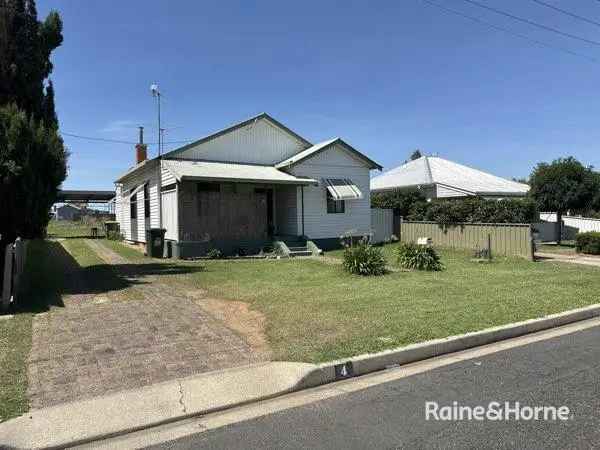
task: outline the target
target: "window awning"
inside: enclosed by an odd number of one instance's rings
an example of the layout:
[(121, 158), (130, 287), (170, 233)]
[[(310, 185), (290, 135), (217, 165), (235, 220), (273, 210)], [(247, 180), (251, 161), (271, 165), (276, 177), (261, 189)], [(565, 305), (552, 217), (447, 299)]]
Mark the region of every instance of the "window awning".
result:
[(351, 180), (347, 179), (325, 179), (326, 188), (335, 200), (349, 200), (362, 199), (363, 195), (359, 188)]

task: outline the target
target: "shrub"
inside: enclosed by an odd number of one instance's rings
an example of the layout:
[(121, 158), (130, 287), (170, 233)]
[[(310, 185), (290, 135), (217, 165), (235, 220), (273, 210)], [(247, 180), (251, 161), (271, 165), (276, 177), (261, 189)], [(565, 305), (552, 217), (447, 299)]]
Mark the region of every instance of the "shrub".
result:
[(408, 216), (411, 209), (415, 208), (419, 205), (427, 205), (426, 197), (421, 190), (414, 188), (408, 188), (404, 189), (398, 189), (390, 192), (378, 193), (373, 193), (371, 197), (371, 208), (390, 208), (394, 210), (394, 214), (406, 217)]
[(451, 226), (461, 223), (531, 223), (537, 221), (537, 213), (535, 203), (530, 199), (511, 199), (493, 200), (476, 197), (472, 197), (464, 199), (437, 199), (427, 203), (414, 203), (406, 219), (416, 221), (433, 221), (443, 226)]
[(218, 259), (222, 257), (222, 254), (220, 250), (215, 248), (211, 248), (206, 252), (206, 256), (211, 259)]
[(576, 237), (576, 248), (577, 252), (598, 255), (600, 254), (600, 232), (586, 232), (582, 233), (578, 233)]
[(115, 230), (111, 230), (107, 232), (106, 238), (109, 240), (121, 241), (125, 238), (124, 237), (119, 231)]
[(397, 261), (400, 266), (407, 269), (412, 269), (432, 271), (442, 270), (443, 266), (438, 254), (432, 247), (420, 245), (413, 243), (402, 243), (397, 250)]
[(386, 273), (386, 261), (380, 249), (373, 247), (365, 242), (363, 241), (355, 246), (346, 247), (344, 252), (343, 265), (344, 269), (348, 272), (354, 274), (366, 276), (378, 275), (382, 275)]

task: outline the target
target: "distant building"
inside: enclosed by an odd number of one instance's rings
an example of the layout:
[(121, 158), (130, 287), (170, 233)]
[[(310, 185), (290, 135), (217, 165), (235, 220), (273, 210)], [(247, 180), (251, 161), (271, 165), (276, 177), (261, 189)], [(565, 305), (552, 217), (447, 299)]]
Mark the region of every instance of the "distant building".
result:
[(84, 213), (82, 209), (77, 206), (70, 204), (63, 204), (54, 208), (54, 218), (57, 220), (67, 220), (72, 221), (80, 219)]
[(405, 188), (415, 188), (422, 189), (427, 199), (478, 196), (489, 198), (524, 197), (530, 189), (528, 185), (503, 178), (438, 157), (430, 156), (422, 156), (371, 179), (371, 192), (382, 192)]

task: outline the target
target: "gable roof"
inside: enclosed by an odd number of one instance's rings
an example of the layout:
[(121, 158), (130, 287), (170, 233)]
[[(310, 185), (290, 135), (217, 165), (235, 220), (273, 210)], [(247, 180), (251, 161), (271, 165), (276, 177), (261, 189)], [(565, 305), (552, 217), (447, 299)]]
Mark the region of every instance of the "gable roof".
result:
[(438, 157), (424, 156), (415, 160), (410, 161), (371, 180), (371, 190), (375, 191), (388, 190), (396, 188), (437, 184), (462, 191), (467, 195), (525, 195), (529, 189), (528, 185), (503, 178)]
[(206, 136), (179, 148), (166, 153), (162, 157), (163, 159), (173, 157), (182, 152), (196, 146), (217, 138), (231, 132), (244, 127), (258, 120), (265, 119), (269, 121), (304, 144), (306, 146), (312, 146), (312, 143), (307, 140), (290, 129), (283, 124), (264, 112), (248, 119)]
[(303, 185), (318, 184), (316, 180), (308, 178), (297, 177), (279, 170), (272, 166), (249, 164), (228, 163), (209, 161), (185, 160), (170, 159), (164, 161), (164, 165), (175, 177), (179, 182), (183, 179), (187, 179), (230, 182), (248, 182)]
[(326, 150), (336, 144), (341, 145), (346, 150), (365, 162), (369, 165), (371, 169), (376, 169), (381, 170), (382, 166), (372, 160), (348, 144), (338, 137), (314, 145), (298, 153), (287, 159), (276, 164), (275, 167), (279, 169), (292, 166), (306, 159), (316, 155)]

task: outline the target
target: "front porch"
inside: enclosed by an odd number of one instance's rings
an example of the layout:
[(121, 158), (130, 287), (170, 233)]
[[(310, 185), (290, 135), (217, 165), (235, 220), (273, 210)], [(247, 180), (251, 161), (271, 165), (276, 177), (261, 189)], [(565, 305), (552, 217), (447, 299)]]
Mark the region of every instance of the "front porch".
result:
[(226, 256), (237, 255), (241, 256), (254, 255), (271, 250), (280, 239), (290, 243), (291, 251), (297, 251), (299, 246), (307, 246), (302, 236), (302, 205), (297, 203), (302, 194), (303, 186), (282, 184), (182, 180), (177, 186), (178, 216), (179, 221), (176, 257), (183, 258), (203, 256), (212, 249), (216, 249)]

